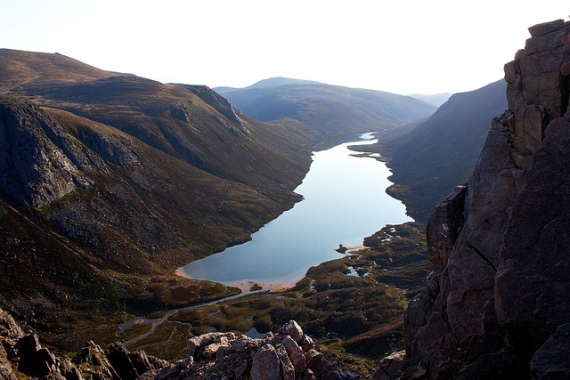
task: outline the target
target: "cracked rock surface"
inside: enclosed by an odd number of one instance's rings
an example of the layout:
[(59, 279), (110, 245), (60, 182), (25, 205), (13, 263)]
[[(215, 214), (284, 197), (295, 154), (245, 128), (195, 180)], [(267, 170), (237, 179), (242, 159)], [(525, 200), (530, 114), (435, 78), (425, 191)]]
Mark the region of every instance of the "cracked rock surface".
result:
[(428, 278), (427, 287), (410, 303), (405, 322), (405, 355), (384, 359), (377, 379), (413, 379), (430, 378), (451, 379), (570, 378), (570, 359), (561, 348), (567, 344), (570, 319), (570, 209), (570, 113), (568, 109), (570, 94), (570, 24), (561, 20), (532, 26), (525, 48), (516, 53), (515, 60), (505, 65), (508, 107), (504, 114), (494, 119), (475, 168), (466, 186), (455, 190), (440, 204), (428, 222), (427, 239), (434, 270)]

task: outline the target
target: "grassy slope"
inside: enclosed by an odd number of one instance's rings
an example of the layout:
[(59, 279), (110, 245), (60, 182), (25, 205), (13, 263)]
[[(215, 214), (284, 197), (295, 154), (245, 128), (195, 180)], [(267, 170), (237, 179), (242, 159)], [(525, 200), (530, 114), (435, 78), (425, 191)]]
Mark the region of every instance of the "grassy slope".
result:
[[(137, 77), (102, 71), (60, 55), (21, 52), (2, 49), (0, 55), (0, 93), (26, 97), (44, 106), (43, 113), (29, 110), (25, 118), (43, 125), (46, 134), (36, 138), (69, 157), (69, 146), (76, 152), (73, 162), (97, 162), (97, 169), (80, 173), (94, 185), (73, 192), (45, 207), (32, 209), (5, 198), (0, 190), (0, 203), (24, 220), (32, 220), (39, 228), (15, 228), (7, 216), (1, 220), (9, 224), (0, 231), (2, 246), (0, 262), (27, 260), (25, 265), (16, 265), (3, 272), (5, 285), (0, 292), (0, 304), (49, 334), (44, 337), (54, 344), (58, 342), (76, 350), (85, 340), (80, 331), (108, 329), (107, 333), (98, 333), (104, 345), (117, 329), (103, 322), (111, 317), (106, 303), (113, 304), (112, 310), (122, 310), (125, 299), (130, 306), (147, 309), (178, 306), (226, 295), (234, 290), (202, 282), (174, 278), (174, 269), (180, 265), (247, 239), (249, 234), (292, 205), (299, 199), (292, 191), (302, 179), (310, 163), (310, 149), (314, 136), (306, 134), (295, 125), (264, 124), (235, 113), (227, 101), (204, 86), (165, 85)], [(35, 268), (37, 262), (32, 254), (12, 242), (32, 241), (44, 245), (52, 240), (50, 257), (55, 267), (61, 260), (70, 264), (57, 276), (47, 276)], [(78, 277), (88, 286), (103, 290), (96, 282), (107, 284), (101, 298), (87, 291), (74, 292), (74, 285), (63, 280)], [(73, 303), (64, 303), (66, 293), (75, 294)], [(75, 336), (66, 335), (64, 329), (76, 328)], [(34, 276), (27, 276), (28, 271), (38, 272), (41, 282)], [(57, 136), (65, 136), (63, 145)], [(69, 262), (68, 257), (80, 257)]]

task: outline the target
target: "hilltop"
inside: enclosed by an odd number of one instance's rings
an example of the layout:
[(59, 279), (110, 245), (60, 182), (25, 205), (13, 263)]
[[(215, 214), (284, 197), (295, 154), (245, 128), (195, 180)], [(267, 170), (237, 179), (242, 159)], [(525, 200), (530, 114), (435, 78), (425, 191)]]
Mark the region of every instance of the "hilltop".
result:
[(253, 118), (268, 122), (292, 119), (303, 124), (308, 130), (319, 133), (333, 133), (341, 136), (348, 126), (359, 131), (380, 131), (400, 127), (408, 123), (429, 117), (435, 111), (436, 107), (415, 98), (379, 91), (352, 88), (330, 85), (317, 82), (285, 78), (271, 78), (241, 89), (215, 88), (219, 93), (224, 96), (236, 107)]

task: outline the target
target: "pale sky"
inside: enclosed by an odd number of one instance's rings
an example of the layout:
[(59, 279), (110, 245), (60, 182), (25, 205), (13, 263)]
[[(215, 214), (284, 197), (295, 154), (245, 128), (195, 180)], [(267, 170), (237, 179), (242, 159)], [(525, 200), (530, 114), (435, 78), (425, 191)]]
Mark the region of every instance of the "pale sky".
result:
[(0, 0), (0, 48), (5, 48), (63, 54), (102, 69), (134, 74), (167, 83), (205, 84), (211, 87), (221, 86), (244, 87), (263, 79), (278, 76), (319, 81), (330, 84), (386, 91), (400, 94), (458, 92), (474, 90), (503, 77), (503, 65), (511, 60), (529, 36), (527, 28), (532, 25), (561, 18), (568, 20), (570, 4), (567, 0), (482, 0), (478, 1), (446, 0), (353, 0), (347, 1), (325, 0), (118, 0)]

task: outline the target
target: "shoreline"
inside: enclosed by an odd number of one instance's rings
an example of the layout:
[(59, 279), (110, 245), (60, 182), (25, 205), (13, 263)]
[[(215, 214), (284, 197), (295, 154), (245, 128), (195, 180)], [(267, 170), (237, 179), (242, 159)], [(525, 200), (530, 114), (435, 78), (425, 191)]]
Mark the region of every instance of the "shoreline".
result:
[[(284, 281), (273, 282), (269, 280), (262, 280), (258, 281), (246, 279), (230, 282), (214, 281), (194, 278), (185, 274), (181, 267), (175, 270), (175, 275), (189, 279), (215, 282), (228, 287), (234, 287), (241, 290), (241, 295), (245, 295), (264, 291), (275, 292), (282, 292), (294, 288), (298, 282), (304, 278), (304, 275), (298, 279), (294, 280), (294, 282)], [(260, 287), (260, 290), (255, 288)]]
[[(246, 279), (227, 282), (202, 279), (191, 277), (185, 274), (181, 267), (175, 270), (175, 275), (189, 279), (194, 280), (209, 281), (218, 283), (228, 287), (232, 287), (240, 289), (240, 296), (261, 292), (283, 292), (293, 288), (302, 280), (306, 277), (306, 272), (301, 276), (292, 276), (289, 281), (281, 279), (280, 281), (271, 281), (271, 279), (261, 279), (258, 281), (250, 279)], [(371, 248), (363, 245), (346, 246), (347, 251), (340, 255), (349, 256), (355, 254), (359, 251)], [(340, 259), (343, 257), (341, 257), (329, 261)]]

